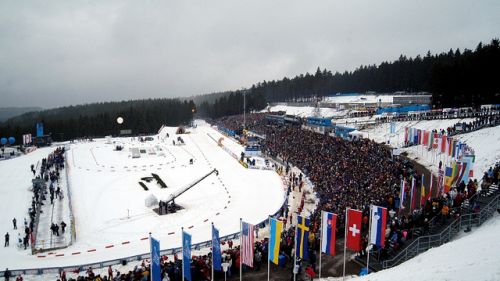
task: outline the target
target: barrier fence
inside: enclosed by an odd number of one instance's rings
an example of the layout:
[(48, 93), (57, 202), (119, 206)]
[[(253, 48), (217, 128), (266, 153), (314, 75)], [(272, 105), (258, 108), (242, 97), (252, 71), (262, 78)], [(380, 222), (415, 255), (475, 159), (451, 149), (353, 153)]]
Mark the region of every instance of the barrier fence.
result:
[(469, 213), (460, 215), (442, 231), (437, 234), (424, 236), (420, 236), (407, 247), (399, 253), (393, 258), (382, 262), (382, 269), (393, 267), (406, 261), (431, 248), (440, 246), (450, 241), (463, 229), (469, 229), (474, 226), (479, 227), (496, 212), (500, 205), (500, 193), (497, 192), (489, 203), (482, 207), (481, 211), (477, 213)]
[[(67, 272), (78, 270), (82, 271), (86, 268), (90, 267), (94, 268), (103, 268), (114, 265), (118, 265), (124, 263), (139, 261), (150, 258), (150, 252), (135, 255), (104, 261), (69, 266), (47, 267), (43, 268), (21, 269), (10, 270), (13, 277), (19, 274), (26, 275), (34, 275), (47, 274), (51, 273), (56, 274), (63, 270)], [(180, 253), (182, 250), (181, 246), (160, 251), (160, 255), (172, 255), (176, 253)], [(191, 248), (195, 250), (199, 250), (203, 248), (211, 247), (211, 239), (197, 244), (193, 244)], [(222, 237), (220, 237), (220, 241), (225, 241), (239, 238), (240, 232), (236, 232)], [(263, 229), (268, 223), (268, 217), (266, 219), (255, 225)], [(284, 201), (283, 204), (278, 211), (271, 216), (275, 217), (279, 215), (285, 203)], [(4, 276), (4, 271), (0, 271), (0, 276)]]

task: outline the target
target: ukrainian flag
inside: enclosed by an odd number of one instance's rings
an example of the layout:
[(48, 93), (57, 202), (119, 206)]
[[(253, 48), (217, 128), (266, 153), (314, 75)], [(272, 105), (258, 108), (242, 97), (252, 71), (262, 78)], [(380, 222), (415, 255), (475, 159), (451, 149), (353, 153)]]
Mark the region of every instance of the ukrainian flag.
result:
[(270, 220), (270, 231), (269, 252), (269, 260), (277, 265), (278, 265), (280, 247), (281, 239), (281, 235), (283, 227), (283, 222), (272, 218)]

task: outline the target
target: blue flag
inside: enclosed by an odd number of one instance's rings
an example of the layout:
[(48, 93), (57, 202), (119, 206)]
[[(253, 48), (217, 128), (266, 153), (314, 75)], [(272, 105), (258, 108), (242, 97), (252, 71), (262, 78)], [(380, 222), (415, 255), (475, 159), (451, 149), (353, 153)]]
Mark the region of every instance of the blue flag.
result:
[(160, 244), (159, 240), (157, 240), (151, 237), (151, 280), (154, 281), (161, 281), (160, 256)]
[(192, 281), (191, 276), (190, 266), (191, 256), (191, 235), (183, 231), (182, 233), (183, 251), (183, 267), (184, 279), (190, 281)]
[(215, 270), (221, 271), (222, 269), (222, 265), (221, 267), (222, 262), (220, 244), (219, 231), (212, 224), (212, 252), (213, 264), (214, 270)]

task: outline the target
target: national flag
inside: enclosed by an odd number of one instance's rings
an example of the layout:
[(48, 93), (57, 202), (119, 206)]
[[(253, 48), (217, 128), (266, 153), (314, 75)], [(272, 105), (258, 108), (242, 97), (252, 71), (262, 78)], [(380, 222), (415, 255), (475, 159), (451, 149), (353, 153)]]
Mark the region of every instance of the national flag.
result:
[(222, 269), (222, 261), (220, 243), (219, 230), (215, 228), (213, 224), (212, 225), (212, 252), (213, 266), (214, 270), (221, 271)]
[(451, 167), (447, 167), (445, 168), (444, 179), (444, 193), (448, 193), (451, 188), (453, 180), (453, 168)]
[(405, 131), (404, 138), (405, 144), (409, 142), (409, 128), (407, 127), (405, 127)]
[(336, 235), (336, 229), (337, 215), (329, 212), (322, 212), (322, 224), (321, 229), (322, 227), (321, 244), (321, 251), (326, 254), (333, 256), (335, 255)]
[(182, 231), (182, 242), (183, 254), (182, 267), (184, 278), (185, 279), (189, 281), (191, 281), (191, 264), (190, 266), (191, 258), (191, 235), (184, 231)]
[(241, 254), (241, 262), (251, 267), (253, 267), (254, 252), (254, 225), (244, 222), (242, 222), (242, 228), (241, 239), (240, 244), (241, 244), (240, 248)]
[(413, 128), (414, 133), (413, 137), (414, 135), (413, 144), (417, 145), (418, 143), (419, 145), (419, 137), (418, 132), (419, 130), (415, 128)]
[(437, 185), (438, 191), (437, 195), (439, 196), (443, 194), (444, 192), (444, 170), (440, 168), (438, 171), (438, 180)]
[(432, 148), (434, 149), (438, 149), (440, 146), (440, 137), (438, 133), (434, 133), (433, 136), (433, 143)]
[(410, 211), (414, 210), (415, 209), (416, 201), (416, 180), (413, 176), (412, 178), (411, 195), (411, 200), (410, 205), (411, 203)]
[(361, 231), (362, 213), (361, 211), (352, 209), (347, 209), (347, 216), (346, 243), (346, 247), (354, 251), (361, 251)]
[(446, 153), (447, 137), (446, 135), (442, 135), (441, 140), (441, 153)]
[(467, 169), (468, 162), (457, 162), (456, 164), (457, 170), (456, 179), (455, 177), (455, 182), (457, 185), (461, 183), (463, 180), (466, 184), (465, 177), (465, 176)]
[(429, 144), (429, 136), (431, 135), (430, 132), (425, 130), (423, 134), (424, 135), (423, 140), (424, 138), (423, 143), (426, 146), (430, 145)]
[(473, 167), (475, 155), (466, 155), (462, 157), (462, 162), (467, 163), (467, 164), (465, 168), (464, 176), (463, 178), (464, 182), (468, 182), (470, 177), (473, 177)]
[(377, 246), (383, 248), (385, 245), (385, 232), (387, 224), (387, 209), (379, 206), (371, 205), (371, 216), (370, 235), (370, 239), (369, 243)]
[(281, 235), (283, 228), (283, 222), (274, 218), (270, 218), (270, 230), (269, 251), (269, 260), (277, 265), (278, 265), (279, 259), (280, 247), (281, 239)]
[(400, 185), (400, 209), (404, 209), (405, 190), (405, 183), (404, 179), (402, 179)]
[(152, 237), (150, 237), (150, 249), (151, 269), (151, 280), (154, 281), (161, 281), (161, 277), (160, 258), (160, 242)]
[(396, 124), (393, 122), (391, 122), (390, 127), (390, 133), (393, 134), (395, 133), (396, 129)]
[(296, 245), (295, 251), (296, 253), (296, 257), (306, 260), (308, 259), (308, 246), (309, 228), (310, 220), (301, 216), (297, 216), (297, 229), (295, 238), (296, 240), (295, 246)]

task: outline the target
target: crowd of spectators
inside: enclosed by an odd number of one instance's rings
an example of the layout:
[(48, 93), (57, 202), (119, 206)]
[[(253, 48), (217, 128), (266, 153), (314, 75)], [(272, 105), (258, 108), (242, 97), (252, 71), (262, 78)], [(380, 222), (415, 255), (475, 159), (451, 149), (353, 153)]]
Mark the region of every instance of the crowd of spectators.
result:
[[(424, 203), (418, 197), (415, 209), (409, 208), (411, 179), (415, 178), (417, 187), (421, 186), (421, 174), (416, 171), (411, 162), (398, 157), (392, 158), (390, 151), (384, 146), (367, 139), (349, 141), (339, 138), (302, 129), (300, 126), (270, 125), (263, 121), (263, 117), (247, 124), (247, 128), (258, 133), (265, 135), (266, 139), (261, 143), (263, 153), (296, 166), (310, 178), (319, 200), (318, 208), (310, 215), (313, 234), (319, 232), (320, 214), (321, 210), (338, 213), (338, 234), (342, 237), (346, 207), (363, 210), (363, 219), (362, 234), (366, 237), (368, 231), (369, 213), (369, 205), (374, 204), (386, 207), (391, 211), (390, 227), (388, 228), (386, 249), (377, 249), (383, 259), (388, 252), (397, 250), (417, 232), (423, 234), (429, 230), (429, 221), (436, 217), (441, 223), (454, 214), (453, 208), (460, 206), (464, 200), (474, 195), (477, 188), (477, 182), (461, 183), (455, 187), (448, 193), (431, 199)], [(399, 197), (401, 178), (407, 182), (405, 204), (408, 208), (401, 210)], [(225, 117), (223, 125), (241, 125), (241, 116)], [(311, 243), (311, 247), (320, 243)], [(419, 190), (415, 196), (420, 196)]]

